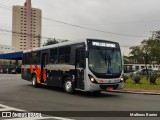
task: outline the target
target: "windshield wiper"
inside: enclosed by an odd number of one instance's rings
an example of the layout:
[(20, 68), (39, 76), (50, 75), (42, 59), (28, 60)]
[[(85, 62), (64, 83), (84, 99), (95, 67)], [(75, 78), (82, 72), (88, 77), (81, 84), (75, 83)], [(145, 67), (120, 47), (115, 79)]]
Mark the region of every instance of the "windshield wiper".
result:
[(113, 71), (110, 71), (110, 67), (109, 66), (111, 66), (111, 60), (112, 60), (115, 49), (112, 49), (111, 53), (109, 54), (106, 50), (106, 57), (107, 59), (105, 60), (108, 60), (108, 67), (107, 73), (111, 73)]
[(105, 57), (107, 56), (104, 54), (103, 55), (102, 49), (99, 48), (101, 47), (97, 47), (97, 49), (99, 53), (104, 60), (107, 66), (106, 59)]
[[(112, 49), (111, 53), (110, 53), (106, 50), (105, 49), (105, 53), (103, 53), (101, 48), (99, 47), (97, 47), (97, 49), (99, 52), (99, 53), (103, 59), (104, 59), (105, 63), (108, 67), (107, 73), (111, 73), (109, 69), (109, 66), (111, 66), (111, 62), (115, 49)], [(108, 64), (107, 65), (107, 63), (108, 63)]]

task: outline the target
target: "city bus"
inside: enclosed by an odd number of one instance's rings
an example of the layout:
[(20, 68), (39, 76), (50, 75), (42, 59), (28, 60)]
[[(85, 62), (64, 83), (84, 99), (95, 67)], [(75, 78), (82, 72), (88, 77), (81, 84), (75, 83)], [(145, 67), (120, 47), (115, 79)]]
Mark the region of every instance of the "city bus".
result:
[(94, 39), (83, 39), (85, 40), (71, 41), (65, 42), (51, 45), (38, 48), (34, 48), (29, 50), (25, 50), (23, 53), (21, 71), (21, 75), (22, 79), (26, 80), (31, 81), (34, 87), (38, 87), (42, 85), (62, 87), (68, 93), (72, 93), (76, 90), (92, 92), (96, 93), (100, 93), (102, 91), (107, 91), (119, 89), (122, 89), (124, 84), (123, 77), (123, 62), (120, 47), (118, 43), (113, 41)]

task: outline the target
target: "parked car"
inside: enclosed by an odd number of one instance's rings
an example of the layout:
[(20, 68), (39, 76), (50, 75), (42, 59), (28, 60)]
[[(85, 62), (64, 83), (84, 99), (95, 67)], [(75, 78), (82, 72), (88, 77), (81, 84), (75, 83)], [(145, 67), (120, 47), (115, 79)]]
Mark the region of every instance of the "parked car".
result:
[(6, 69), (5, 67), (1, 66), (0, 67), (0, 73), (5, 73)]
[(17, 74), (18, 73), (21, 73), (21, 66), (18, 66), (16, 69)]
[(134, 74), (138, 73), (142, 75), (142, 76), (146, 76), (147, 75), (147, 71), (148, 70), (148, 73), (153, 72), (151, 71), (155, 71), (153, 70), (148, 68), (147, 70), (145, 69), (147, 68), (143, 68), (143, 69), (138, 70), (130, 73), (130, 77), (131, 76)]
[(16, 69), (12, 69), (10, 72), (10, 74), (16, 74)]
[(150, 69), (143, 68), (143, 69), (138, 70), (138, 72), (139, 72), (143, 75), (147, 75), (147, 69), (149, 74), (151, 72), (154, 70)]
[(10, 70), (10, 73), (13, 74), (21, 73), (21, 66), (18, 66)]

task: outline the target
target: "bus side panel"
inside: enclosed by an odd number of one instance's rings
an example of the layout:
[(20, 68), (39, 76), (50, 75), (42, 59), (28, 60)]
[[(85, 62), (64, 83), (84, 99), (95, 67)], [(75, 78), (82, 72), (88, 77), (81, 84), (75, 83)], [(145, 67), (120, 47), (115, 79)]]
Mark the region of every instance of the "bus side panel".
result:
[(71, 77), (72, 79), (74, 74), (75, 76), (75, 66), (71, 65), (50, 65), (46, 66), (49, 67), (49, 69), (47, 68), (46, 67), (47, 71), (47, 85), (50, 86), (54, 86), (63, 87), (63, 83), (66, 77)]
[(29, 66), (30, 65), (24, 65), (26, 66), (22, 66), (22, 68), (21, 72), (22, 70), (21, 74), (21, 78), (25, 80), (31, 81), (31, 72)]
[(57, 86), (61, 87), (62, 85), (61, 77), (63, 73), (61, 72), (63, 71), (57, 70), (59, 71), (55, 70), (47, 70), (47, 85), (50, 86)]

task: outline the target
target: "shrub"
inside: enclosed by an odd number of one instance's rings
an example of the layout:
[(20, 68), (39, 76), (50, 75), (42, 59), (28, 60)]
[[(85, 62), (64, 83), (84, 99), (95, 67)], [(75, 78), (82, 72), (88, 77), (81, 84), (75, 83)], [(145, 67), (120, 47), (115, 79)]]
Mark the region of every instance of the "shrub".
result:
[(129, 80), (129, 76), (125, 74), (124, 74), (123, 78), (124, 80), (125, 83), (128, 78)]
[(139, 72), (137, 73), (132, 74), (131, 79), (134, 80), (136, 84), (139, 84), (141, 79), (142, 79), (142, 77), (140, 73)]
[(158, 77), (157, 73), (154, 71), (152, 71), (152, 73), (151, 71), (149, 75), (150, 83), (154, 83), (155, 85), (156, 81), (156, 80)]

